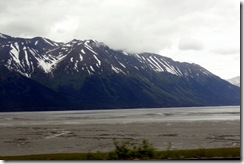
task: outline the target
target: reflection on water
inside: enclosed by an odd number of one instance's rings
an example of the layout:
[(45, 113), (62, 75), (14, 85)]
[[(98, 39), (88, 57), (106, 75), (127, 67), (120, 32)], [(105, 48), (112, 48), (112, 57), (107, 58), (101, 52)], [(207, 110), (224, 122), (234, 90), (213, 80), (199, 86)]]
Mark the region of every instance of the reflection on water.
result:
[(105, 110), (94, 110), (72, 111), (61, 111), (39, 112), (24, 112), (4, 113), (0, 113), (0, 126), (5, 126), (28, 125), (42, 125), (75, 124), (92, 124), (113, 123), (111, 124), (119, 123), (119, 124), (123, 123), (146, 122), (151, 122), (190, 121), (215, 121), (236, 120), (240, 120), (240, 106), (222, 106), (218, 107), (199, 107), (177, 108), (159, 108), (137, 109), (127, 109)]

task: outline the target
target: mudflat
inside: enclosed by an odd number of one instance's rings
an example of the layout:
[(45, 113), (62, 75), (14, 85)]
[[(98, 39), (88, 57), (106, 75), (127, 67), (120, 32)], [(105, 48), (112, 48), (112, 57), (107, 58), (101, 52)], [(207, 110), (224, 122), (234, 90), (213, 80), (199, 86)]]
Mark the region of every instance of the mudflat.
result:
[(109, 123), (83, 124), (38, 124), (34, 125), (30, 124), (25, 124), (6, 126), (0, 126), (0, 156), (7, 156), (37, 154), (60, 153), (89, 152), (106, 152), (114, 149), (113, 140), (114, 138), (118, 141), (129, 141), (133, 143), (141, 143), (142, 139), (147, 139), (157, 150), (166, 150), (171, 144), (171, 149), (191, 149), (204, 148), (227, 147), (236, 147), (240, 146), (240, 120), (218, 120), (216, 121), (206, 120), (198, 121), (174, 121), (152, 122)]

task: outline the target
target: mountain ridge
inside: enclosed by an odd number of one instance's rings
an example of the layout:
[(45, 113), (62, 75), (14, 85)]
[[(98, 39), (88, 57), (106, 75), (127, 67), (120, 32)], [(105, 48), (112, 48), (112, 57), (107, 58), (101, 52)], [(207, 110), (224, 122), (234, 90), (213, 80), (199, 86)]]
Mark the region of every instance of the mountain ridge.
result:
[[(18, 58), (18, 55), (16, 51), (23, 51), (27, 55), (27, 50), (30, 55), (25, 57), (26, 59), (30, 56), (35, 54), (36, 59), (39, 63), (39, 66), (41, 66), (45, 73), (50, 73), (53, 67), (58, 63), (65, 57), (69, 57), (68, 54), (75, 50), (73, 47), (76, 46), (77, 49), (80, 44), (84, 46), (79, 50), (84, 54), (88, 51), (92, 52), (96, 56), (98, 52), (94, 52), (93, 48), (97, 48), (103, 45), (104, 51), (112, 50), (108, 46), (103, 43), (92, 40), (85, 40), (83, 41), (75, 39), (67, 43), (55, 42), (45, 38), (39, 37), (35, 37), (30, 39), (14, 38), (9, 36), (12, 40), (12, 42), (7, 41), (11, 45), (6, 45), (11, 48), (10, 54), (15, 55), (14, 59)], [(147, 62), (153, 70), (158, 72), (167, 71), (173, 74), (179, 74), (183, 75), (175, 69), (171, 69), (169, 65), (167, 68), (168, 63), (162, 63), (162, 61), (156, 61), (151, 57), (156, 56), (172, 61), (172, 59), (156, 54), (152, 53), (128, 53), (124, 51), (116, 51), (128, 56), (133, 56), (133, 55), (143, 62)], [(33, 44), (38, 46), (36, 47), (40, 47), (38, 43), (42, 41), (41, 46), (44, 48), (39, 48), (37, 52), (33, 52), (32, 49), (34, 47), (25, 47), (29, 45), (28, 44)], [(115, 72), (124, 72), (119, 69), (112, 67)], [(100, 65), (101, 64), (98, 58), (94, 56), (94, 58), (98, 63), (96, 64)], [(21, 65), (23, 63), (30, 63), (27, 61), (20, 63), (20, 61), (15, 61)], [(29, 73), (19, 72), (26, 76), (28, 76)], [(144, 56), (148, 56), (150, 58), (147, 60), (145, 60)], [(117, 61), (116, 52), (113, 50), (116, 59)], [(187, 66), (191, 64), (183, 61)], [(80, 61), (84, 57), (80, 55)], [(94, 69), (88, 69), (90, 73)], [(123, 67), (126, 67), (121, 63), (119, 64)], [(54, 54), (58, 49), (59, 53)], [(18, 53), (23, 56), (23, 52)], [(204, 70), (210, 74), (211, 74), (208, 70)], [(21, 41), (20, 45), (16, 44)], [(39, 61), (42, 57), (43, 61)], [(79, 53), (75, 52), (74, 55)], [(72, 61), (73, 56), (70, 60)], [(198, 65), (193, 63), (192, 63), (194, 65)], [(93, 47), (89, 46), (92, 45)], [(19, 47), (22, 49), (20, 50)], [(158, 58), (155, 59), (158, 60)]]

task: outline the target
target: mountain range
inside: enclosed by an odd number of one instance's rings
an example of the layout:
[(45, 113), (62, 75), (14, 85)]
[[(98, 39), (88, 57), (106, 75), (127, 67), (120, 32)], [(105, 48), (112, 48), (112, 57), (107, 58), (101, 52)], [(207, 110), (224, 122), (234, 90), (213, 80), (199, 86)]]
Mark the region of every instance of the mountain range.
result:
[(93, 109), (141, 108), (174, 107), (203, 106), (230, 105), (240, 105), (240, 88), (218, 77), (199, 65), (191, 63), (173, 61), (172, 59), (153, 53), (131, 53), (120, 50), (115, 50), (103, 43), (95, 40), (73, 40), (67, 43), (57, 42), (42, 37), (28, 38), (18, 38), (3, 34), (0, 34), (0, 111), (26, 111), (49, 110), (70, 110)]

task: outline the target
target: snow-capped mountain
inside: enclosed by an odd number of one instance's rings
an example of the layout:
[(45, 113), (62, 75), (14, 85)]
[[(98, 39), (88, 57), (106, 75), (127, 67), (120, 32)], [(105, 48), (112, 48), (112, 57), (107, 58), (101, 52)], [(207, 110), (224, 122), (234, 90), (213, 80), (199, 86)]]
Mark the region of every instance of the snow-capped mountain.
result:
[[(44, 38), (38, 37), (31, 39), (14, 38), (1, 34), (0, 43), (1, 43), (0, 48), (2, 54), (0, 57), (1, 64), (3, 64), (10, 69), (20, 73), (25, 76), (30, 77), (34, 74), (36, 70), (41, 70), (46, 73), (51, 73), (55, 72), (56, 68), (65, 65), (63, 68), (63, 73), (69, 74), (74, 74), (82, 72), (91, 75), (104, 73), (121, 73), (125, 75), (130, 74), (129, 69), (133, 69), (138, 71), (145, 70), (159, 72), (167, 72), (179, 76), (193, 76), (192, 72), (199, 76), (203, 74), (210, 75), (210, 72), (196, 65), (178, 63), (168, 58), (156, 54), (146, 53), (137, 54), (133, 53), (129, 53), (122, 51), (114, 51), (104, 44), (93, 40), (84, 40), (86, 41), (73, 40), (67, 43), (58, 43)], [(201, 69), (195, 72), (198, 69), (192, 69), (194, 66)]]
[(234, 77), (226, 80), (232, 84), (240, 87), (240, 76), (238, 76)]
[(42, 69), (46, 72), (50, 69), (48, 68), (53, 66), (57, 59), (55, 56), (51, 56), (47, 54), (48, 52), (53, 50), (60, 45), (47, 39), (38, 37), (36, 38), (31, 39), (13, 38), (9, 36), (4, 35), (0, 35), (0, 49), (1, 53), (0, 58), (0, 64), (6, 66), (9, 70), (13, 70), (20, 73), (25, 76), (30, 77), (33, 72), (37, 69)]
[[(52, 91), (51, 95), (59, 95), (63, 98), (65, 103), (58, 102), (44, 107), (49, 108), (50, 106), (59, 108), (65, 104), (66, 108), (107, 108), (158, 107), (185, 106), (216, 105), (228, 105), (239, 104), (239, 90), (234, 86), (221, 79), (199, 65), (187, 63), (176, 62), (169, 58), (160, 55), (149, 53), (131, 53), (112, 49), (103, 43), (92, 40), (73, 40), (67, 43), (59, 43), (46, 38), (38, 37), (29, 39), (19, 38), (15, 38), (4, 34), (0, 34), (0, 68), (4, 70), (0, 72), (0, 78), (5, 79), (10, 79), (5, 73), (12, 74), (16, 78), (22, 75), (26, 81), (25, 86), (31, 88), (30, 81), (34, 81), (47, 90)], [(7, 83), (2, 83), (2, 87), (6, 89)], [(4, 109), (9, 107), (7, 106), (3, 104)], [(21, 92), (20, 88), (16, 89)], [(23, 106), (27, 105), (24, 102)], [(231, 97), (226, 95), (232, 95)]]

